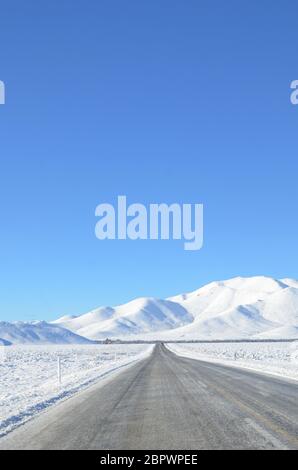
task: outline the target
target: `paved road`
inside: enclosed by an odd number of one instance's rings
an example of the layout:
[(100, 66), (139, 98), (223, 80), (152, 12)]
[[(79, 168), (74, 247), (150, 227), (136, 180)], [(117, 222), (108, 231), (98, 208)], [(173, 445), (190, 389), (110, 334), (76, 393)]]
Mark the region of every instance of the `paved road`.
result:
[(151, 357), (140, 362), (120, 374), (104, 386), (100, 384), (57, 406), (0, 440), (0, 449), (143, 449), (148, 450), (169, 449), (298, 449), (298, 384), (245, 370), (178, 357), (159, 344), (155, 349)]

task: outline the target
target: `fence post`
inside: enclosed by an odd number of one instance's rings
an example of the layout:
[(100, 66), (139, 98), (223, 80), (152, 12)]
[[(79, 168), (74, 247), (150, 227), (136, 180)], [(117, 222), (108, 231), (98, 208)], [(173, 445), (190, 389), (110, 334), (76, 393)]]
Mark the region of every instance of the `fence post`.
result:
[(61, 385), (61, 361), (60, 356), (58, 356), (57, 363), (57, 370), (58, 384)]

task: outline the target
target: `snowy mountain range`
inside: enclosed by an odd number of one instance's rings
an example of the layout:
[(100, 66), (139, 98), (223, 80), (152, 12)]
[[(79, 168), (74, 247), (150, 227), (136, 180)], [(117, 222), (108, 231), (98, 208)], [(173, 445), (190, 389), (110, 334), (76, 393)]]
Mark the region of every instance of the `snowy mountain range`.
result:
[(4, 346), (12, 344), (88, 344), (92, 342), (86, 338), (79, 336), (72, 332), (62, 327), (44, 322), (35, 322), (31, 323), (21, 322), (10, 323), (6, 322), (0, 322), (0, 346)]
[(158, 340), (185, 340), (206, 339), (210, 340), (233, 339), (298, 339), (298, 281), (291, 279), (278, 280), (268, 277), (257, 276), (248, 278), (239, 277), (224, 281), (213, 282), (193, 292), (176, 296), (165, 300), (150, 298), (140, 298), (116, 307), (100, 307), (83, 315), (62, 317), (50, 324), (45, 322), (25, 323), (0, 323), (0, 340), (15, 343), (88, 343), (88, 340), (101, 340), (106, 338)]
[(146, 298), (141, 298), (117, 307), (101, 307), (78, 317), (64, 317), (53, 322), (75, 333), (91, 339), (115, 338), (158, 339), (164, 340), (187, 339), (269, 339), (298, 338), (298, 281), (290, 279), (276, 280), (272, 278), (259, 276), (248, 278), (237, 277), (226, 281), (213, 282), (193, 292), (176, 296), (165, 300)]
[(177, 302), (151, 298), (140, 298), (114, 308), (108, 307), (101, 307), (79, 317), (64, 317), (52, 322), (90, 339), (101, 339), (109, 337), (121, 337), (142, 335), (150, 333), (157, 333), (180, 328), (192, 322), (194, 317), (181, 305)]

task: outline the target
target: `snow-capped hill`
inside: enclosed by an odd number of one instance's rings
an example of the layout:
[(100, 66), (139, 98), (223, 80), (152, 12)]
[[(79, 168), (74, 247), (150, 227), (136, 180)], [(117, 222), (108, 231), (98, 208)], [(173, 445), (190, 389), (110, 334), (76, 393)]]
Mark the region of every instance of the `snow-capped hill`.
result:
[(298, 326), (298, 289), (293, 287), (288, 287), (281, 291), (276, 292), (264, 300), (257, 303), (255, 307), (262, 311), (263, 317), (273, 322), (276, 322), (283, 325), (287, 325)]
[(287, 278), (280, 280), (288, 286), (291, 287), (298, 288), (298, 281), (290, 278)]
[(80, 316), (76, 316), (72, 318), (70, 317), (63, 317), (51, 323), (53, 324), (57, 324), (64, 327), (69, 329), (75, 332), (79, 332), (79, 330), (87, 328), (93, 325), (107, 320), (111, 318), (115, 313), (115, 309), (108, 307), (100, 307), (87, 313)]
[(186, 339), (190, 340), (201, 339), (207, 339), (280, 338), (298, 338), (298, 281), (287, 279), (277, 280), (269, 277), (257, 276), (248, 278), (238, 277), (224, 281), (218, 281), (210, 283), (192, 292), (180, 295), (163, 300), (151, 298), (140, 298), (116, 307), (101, 307), (83, 315), (72, 318), (68, 317), (60, 319), (54, 323), (82, 336), (92, 339), (114, 338), (147, 339)]
[(272, 293), (277, 290), (285, 288), (289, 286), (281, 280), (277, 280), (273, 278), (264, 276), (255, 276), (253, 277), (236, 277), (229, 280), (220, 282), (220, 285), (243, 291), (260, 292)]
[(176, 332), (181, 339), (193, 338), (202, 339), (233, 339), (261, 337), (276, 339), (280, 333), (282, 338), (298, 338), (297, 332), (298, 324), (298, 289), (290, 286), (298, 285), (296, 281), (283, 279), (281, 281), (266, 277), (257, 276), (252, 278), (244, 278), (238, 277), (225, 281), (213, 282), (191, 293), (174, 298), (195, 317), (194, 322)]
[(190, 324), (176, 331), (167, 338), (172, 339), (183, 339), (187, 340), (194, 339), (208, 339), (212, 340), (233, 339), (252, 339), (257, 334), (261, 334), (274, 329), (280, 325), (265, 319), (259, 311), (252, 305), (241, 305), (231, 308), (217, 314), (199, 316)]
[(230, 308), (253, 303), (266, 298), (271, 294), (287, 288), (288, 285), (280, 281), (266, 277), (257, 276), (250, 278), (237, 277), (226, 281), (218, 281), (208, 284), (193, 292), (170, 298), (172, 300), (180, 303), (190, 308), (194, 316), (201, 314), (203, 310), (207, 309), (208, 314), (220, 312)]
[(271, 278), (257, 276), (252, 278), (243, 278), (239, 277), (224, 281), (213, 282), (193, 292), (172, 298), (172, 299), (184, 306), (195, 318), (199, 317), (200, 321), (205, 318), (208, 319), (232, 308), (236, 308), (242, 305), (250, 305), (266, 299), (273, 294), (288, 288), (288, 286), (282, 282)]
[(31, 323), (19, 322), (14, 323), (0, 322), (0, 338), (12, 344), (87, 344), (91, 342), (87, 339), (79, 336), (64, 328), (44, 322), (35, 322)]
[(119, 337), (137, 335), (144, 335), (151, 332), (156, 332), (178, 328), (192, 321), (193, 317), (189, 313), (183, 306), (169, 300), (164, 300), (149, 298), (140, 298), (114, 308), (108, 307), (102, 307), (80, 316), (76, 318), (72, 321), (62, 322), (58, 320), (59, 324), (80, 335), (93, 339), (102, 339), (108, 337)]

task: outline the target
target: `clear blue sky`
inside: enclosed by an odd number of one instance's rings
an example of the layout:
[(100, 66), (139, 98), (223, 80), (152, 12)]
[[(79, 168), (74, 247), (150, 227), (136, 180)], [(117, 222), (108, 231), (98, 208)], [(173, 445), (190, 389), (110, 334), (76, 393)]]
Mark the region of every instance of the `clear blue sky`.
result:
[[(78, 314), (100, 305), (121, 303), (138, 296), (166, 296), (194, 289), (212, 280), (235, 276), (260, 274), (298, 278), (297, 248), (298, 242), (297, 204), (298, 196), (298, 108), (290, 104), (290, 82), (298, 77), (297, 46), (297, 1), (272, 2), (268, 0), (186, 1), (169, 0), (131, 1), (10, 0), (1, 3), (0, 26), (0, 79), (6, 83), (7, 104), (0, 107), (0, 287), (0, 320), (52, 319), (65, 314)], [(180, 241), (99, 241), (94, 237), (95, 207), (102, 202), (114, 202), (118, 194), (126, 194), (129, 201), (147, 204), (154, 202), (202, 202), (205, 206), (205, 245), (200, 252), (185, 252)]]

